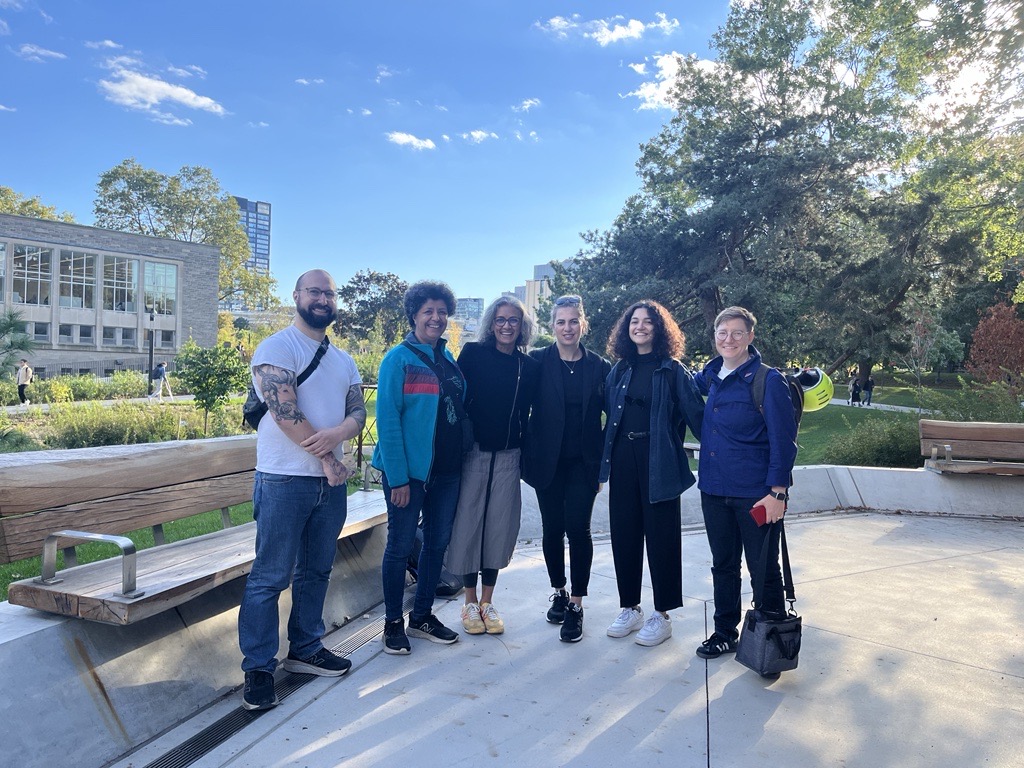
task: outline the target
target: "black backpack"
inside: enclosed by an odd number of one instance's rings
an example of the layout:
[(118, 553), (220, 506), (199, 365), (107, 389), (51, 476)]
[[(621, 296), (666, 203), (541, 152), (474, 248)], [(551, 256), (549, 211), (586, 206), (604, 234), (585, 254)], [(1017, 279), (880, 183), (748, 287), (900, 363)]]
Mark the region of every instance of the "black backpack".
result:
[[(780, 369), (775, 368), (784, 378), (788, 386), (793, 408), (794, 418), (798, 428), (802, 417), (804, 406), (803, 389), (797, 377)], [(754, 405), (764, 417), (764, 397), (767, 374), (773, 367), (762, 363), (754, 376), (751, 386), (751, 392)]]

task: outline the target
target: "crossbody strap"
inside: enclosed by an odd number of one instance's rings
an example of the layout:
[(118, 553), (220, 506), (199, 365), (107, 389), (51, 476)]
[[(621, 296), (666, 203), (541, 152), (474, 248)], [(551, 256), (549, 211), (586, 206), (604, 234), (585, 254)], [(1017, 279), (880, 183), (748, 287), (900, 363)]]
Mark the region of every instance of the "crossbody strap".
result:
[(449, 391), (445, 384), (445, 377), (443, 371), (443, 364), (431, 360), (427, 355), (417, 348), (407, 340), (403, 340), (402, 344), (410, 350), (420, 359), (433, 370), (439, 382), (439, 386), (444, 390), (446, 395), (451, 398), (457, 417), (460, 421), (468, 417), (461, 398), (457, 393), (453, 393)]
[(330, 346), (330, 340), (326, 336), (320, 344), (313, 358), (309, 364), (298, 376), (296, 382), (296, 386), (301, 385), (316, 369)]
[[(779, 526), (780, 536), (780, 544), (782, 564), (783, 588), (786, 601), (792, 605), (795, 601), (795, 592), (783, 519), (771, 524), (771, 526)], [(770, 547), (771, 530), (768, 530), (760, 555), (757, 568), (757, 572), (754, 576), (754, 606), (760, 608), (763, 604), (763, 591), (767, 573), (768, 552)]]

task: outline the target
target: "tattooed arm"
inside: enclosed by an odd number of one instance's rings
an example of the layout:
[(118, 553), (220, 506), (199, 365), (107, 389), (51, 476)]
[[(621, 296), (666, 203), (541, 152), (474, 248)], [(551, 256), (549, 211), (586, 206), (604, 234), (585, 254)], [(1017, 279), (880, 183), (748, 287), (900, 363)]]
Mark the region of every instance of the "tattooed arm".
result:
[[(275, 421), (281, 430), (290, 440), (303, 447), (305, 442), (319, 434), (310, 423), (299, 407), (297, 401), (297, 387), (296, 374), (292, 371), (264, 363), (253, 368), (255, 382), (263, 396), (268, 409), (268, 413)], [(319, 457), (326, 475), (331, 486), (342, 484), (351, 473), (332, 452), (343, 437), (336, 442), (330, 451)], [(345, 422), (338, 429), (345, 426), (351, 420), (347, 416)]]

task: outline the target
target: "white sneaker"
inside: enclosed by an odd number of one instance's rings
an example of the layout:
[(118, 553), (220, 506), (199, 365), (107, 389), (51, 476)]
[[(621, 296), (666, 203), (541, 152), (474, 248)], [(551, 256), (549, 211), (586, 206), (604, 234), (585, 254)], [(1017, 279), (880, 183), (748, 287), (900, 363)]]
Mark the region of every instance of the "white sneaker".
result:
[(628, 607), (622, 609), (619, 615), (612, 624), (608, 627), (607, 632), (608, 636), (617, 638), (624, 637), (640, 629), (644, 622), (644, 618), (643, 610), (639, 607)]
[(637, 635), (635, 642), (640, 645), (649, 647), (658, 645), (671, 637), (672, 633), (671, 621), (669, 617), (662, 615), (659, 611), (654, 611), (644, 624)]

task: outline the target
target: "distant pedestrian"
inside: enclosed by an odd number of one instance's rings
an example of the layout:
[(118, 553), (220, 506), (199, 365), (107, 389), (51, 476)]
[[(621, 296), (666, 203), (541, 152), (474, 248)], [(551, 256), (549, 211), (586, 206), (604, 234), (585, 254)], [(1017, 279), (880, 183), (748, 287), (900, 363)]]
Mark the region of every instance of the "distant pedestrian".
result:
[(33, 376), (33, 370), (28, 364), (27, 359), (21, 359), (17, 373), (16, 380), (20, 402), (25, 405), (29, 405), (31, 401), (27, 399), (26, 392), (27, 386), (32, 382)]
[(872, 402), (872, 395), (875, 383), (870, 374), (869, 375), (863, 386), (864, 401), (864, 405), (871, 406)]
[(151, 371), (151, 379), (153, 383), (154, 391), (149, 394), (148, 398), (159, 397), (159, 402), (163, 402), (163, 390), (166, 385), (169, 398), (173, 401), (173, 396), (167, 375), (166, 366), (166, 362), (161, 362)]
[(861, 407), (861, 393), (862, 389), (859, 379), (854, 378), (852, 382), (851, 391), (851, 405), (855, 407)]

